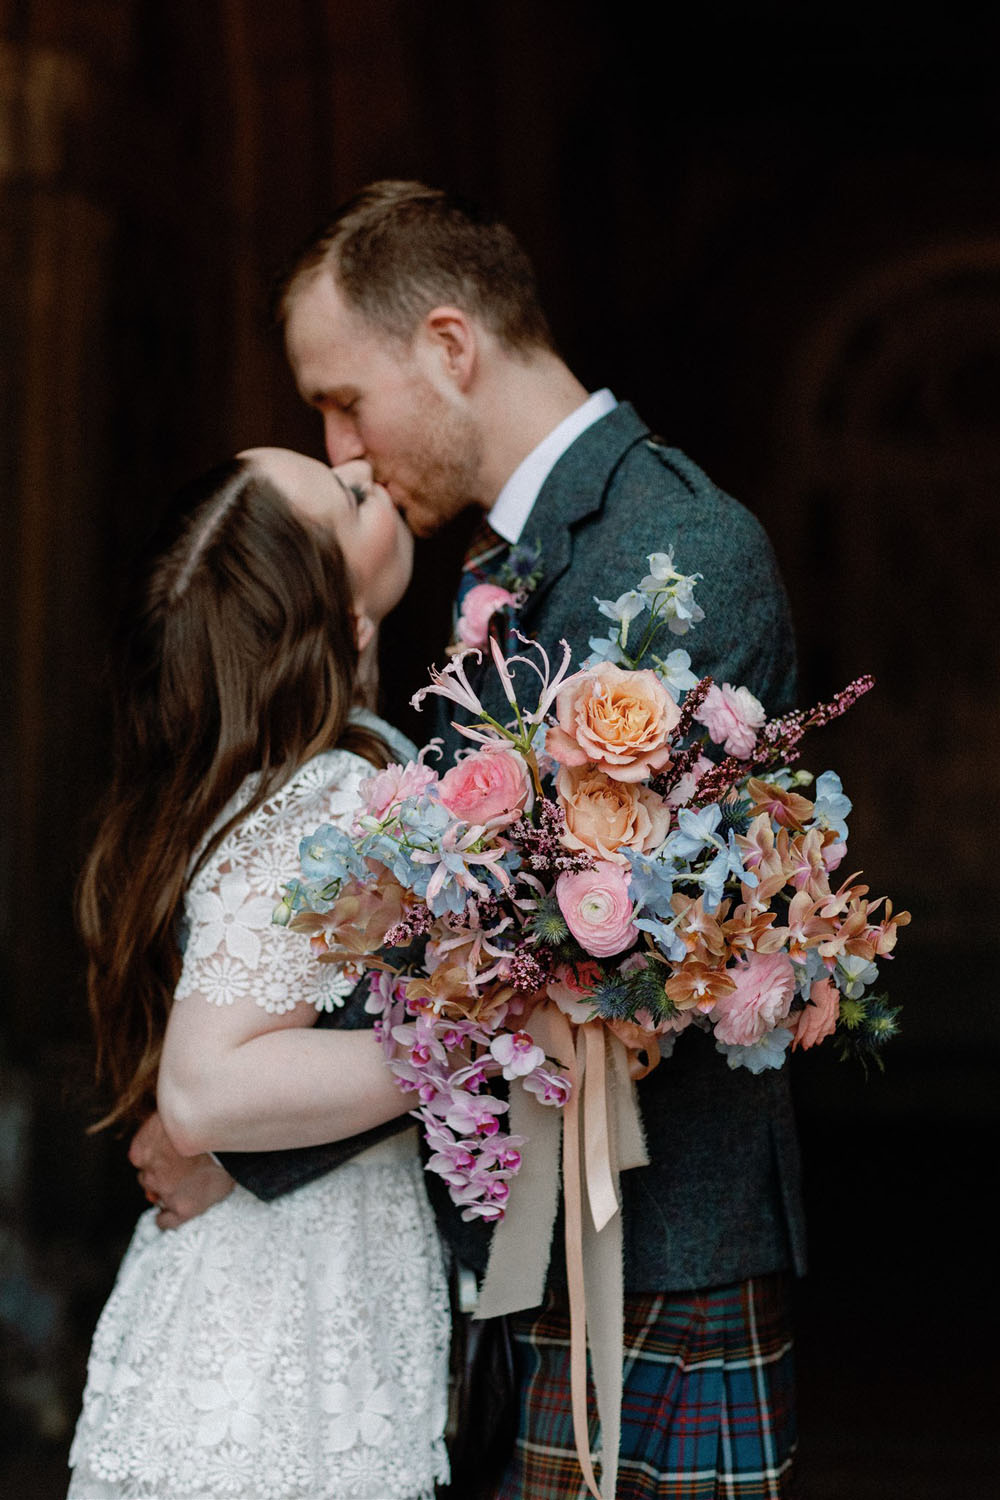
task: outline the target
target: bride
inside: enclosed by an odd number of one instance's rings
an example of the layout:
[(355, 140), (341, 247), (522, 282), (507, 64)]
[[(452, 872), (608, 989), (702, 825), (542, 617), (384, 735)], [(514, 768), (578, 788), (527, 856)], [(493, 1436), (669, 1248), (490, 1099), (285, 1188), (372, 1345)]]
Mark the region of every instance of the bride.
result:
[[(270, 922), (282, 885), (298, 871), (298, 843), (323, 822), (350, 828), (363, 778), (414, 749), (359, 702), (373, 684), (377, 626), (408, 584), (412, 565), (411, 535), (364, 462), (330, 468), (287, 450), (255, 449), (222, 466), (186, 492), (139, 580), (120, 633), (115, 776), (80, 892), (100, 1068), (115, 1092), (107, 1123), (139, 1122), (155, 1107), (182, 1153), (303, 1146), (351, 1136), (405, 1113), (409, 1101), (392, 1080), (372, 1032), (309, 1028), (319, 1012), (342, 1006), (351, 981), (312, 959), (305, 939)], [(411, 1129), (390, 1136), (325, 1176), (270, 1204), (237, 1187), (206, 1213), (165, 1235), (152, 1209), (141, 1217), (95, 1334), (82, 1410), (71, 1453), (71, 1500), (428, 1500), (448, 1472), (444, 1446), (448, 1329), (446, 1279)]]

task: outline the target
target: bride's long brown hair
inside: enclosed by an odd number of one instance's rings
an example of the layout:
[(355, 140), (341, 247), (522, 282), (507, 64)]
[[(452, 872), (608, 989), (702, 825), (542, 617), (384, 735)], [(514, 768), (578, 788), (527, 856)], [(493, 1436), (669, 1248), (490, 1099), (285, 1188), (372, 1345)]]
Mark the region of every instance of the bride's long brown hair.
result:
[[(210, 472), (178, 495), (137, 574), (120, 621), (112, 664), (115, 693), (113, 779), (79, 889), (78, 916), (88, 955), (88, 998), (96, 1035), (98, 1079), (110, 1087), (114, 1103), (99, 1125), (136, 1122), (154, 1107), (156, 1078), (165, 1025), (181, 966), (179, 935), (182, 903), (196, 852), (201, 864), (233, 824), (267, 799), (310, 755), (339, 744), (382, 766), (390, 759), (381, 740), (347, 719), (358, 694), (358, 663), (349, 579), (335, 542), (295, 516), (278, 490), (250, 461), (235, 459)], [(252, 772), (260, 772), (252, 801), (204, 842), (241, 782)]]

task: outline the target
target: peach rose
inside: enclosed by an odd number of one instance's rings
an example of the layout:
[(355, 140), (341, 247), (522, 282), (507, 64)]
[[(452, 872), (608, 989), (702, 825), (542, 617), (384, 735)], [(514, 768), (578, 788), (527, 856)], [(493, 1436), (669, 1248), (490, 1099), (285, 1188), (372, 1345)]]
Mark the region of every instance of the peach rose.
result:
[(522, 759), (512, 751), (487, 748), (464, 757), (441, 778), (438, 788), (439, 799), (454, 815), (472, 824), (483, 824), (505, 815), (512, 821), (519, 817), (528, 800), (530, 789), (527, 769)]
[(608, 861), (601, 861), (592, 869), (577, 873), (563, 872), (557, 879), (555, 890), (560, 909), (572, 934), (586, 951), (596, 957), (607, 957), (623, 951), (638, 937), (638, 931), (633, 924), (627, 877), (619, 866)]
[(787, 1016), (795, 990), (794, 968), (786, 952), (767, 955), (750, 952), (744, 961), (728, 968), (726, 972), (734, 982), (734, 990), (720, 997), (711, 1013), (716, 1038), (725, 1043), (740, 1046), (753, 1046)]
[(624, 670), (611, 663), (601, 663), (566, 680), (556, 699), (558, 726), (547, 730), (545, 752), (562, 765), (579, 766), (592, 761), (616, 781), (637, 782), (664, 768), (670, 761), (669, 737), (679, 721), (680, 710), (652, 670)]
[(623, 865), (628, 863), (627, 856), (619, 851), (626, 847), (646, 852), (661, 845), (669, 832), (671, 812), (662, 799), (645, 787), (613, 779), (600, 769), (588, 765), (580, 768), (560, 767), (556, 783), (558, 799), (565, 813), (566, 827), (563, 842), (570, 848), (587, 849), (610, 861)]

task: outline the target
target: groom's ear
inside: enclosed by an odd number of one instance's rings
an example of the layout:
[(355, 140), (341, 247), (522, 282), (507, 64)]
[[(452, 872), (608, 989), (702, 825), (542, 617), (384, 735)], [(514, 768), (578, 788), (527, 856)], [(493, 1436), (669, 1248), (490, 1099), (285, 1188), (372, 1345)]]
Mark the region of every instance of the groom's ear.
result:
[(443, 372), (463, 392), (467, 391), (475, 375), (479, 352), (476, 326), (466, 313), (457, 307), (444, 305), (433, 309), (425, 316), (421, 328), (428, 351), (438, 361)]

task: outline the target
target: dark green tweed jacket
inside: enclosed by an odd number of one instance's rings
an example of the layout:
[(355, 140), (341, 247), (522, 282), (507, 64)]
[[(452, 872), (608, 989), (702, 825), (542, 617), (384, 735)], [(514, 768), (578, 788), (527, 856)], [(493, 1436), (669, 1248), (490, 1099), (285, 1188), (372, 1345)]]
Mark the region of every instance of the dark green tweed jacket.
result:
[[(593, 597), (614, 598), (638, 583), (650, 552), (672, 550), (679, 570), (704, 574), (695, 594), (707, 617), (681, 641), (697, 674), (750, 687), (772, 715), (793, 706), (795, 686), (794, 642), (787, 602), (768, 540), (756, 520), (680, 453), (661, 444), (626, 403), (584, 432), (554, 467), (528, 520), (523, 541), (540, 543), (544, 576), (520, 613), (520, 626), (554, 654), (566, 638), (577, 661), (587, 654), (589, 636), (604, 633)], [(622, 1174), (626, 1290), (631, 1292), (704, 1288), (790, 1267), (804, 1270), (804, 1240), (796, 1137), (786, 1069), (761, 1074), (729, 1069), (708, 1036), (687, 1032), (678, 1039), (674, 1054), (638, 1085), (651, 1165)], [(263, 1198), (276, 1196), (330, 1169), (398, 1123), (353, 1142), (299, 1151), (224, 1158), (239, 1181)], [(435, 1177), (428, 1177), (442, 1232), (465, 1263), (483, 1269), (489, 1236), (481, 1224), (462, 1224)], [(505, 699), (490, 672), (481, 682), (484, 704), (499, 718), (507, 717)], [(460, 739), (443, 717), (435, 727), (453, 748)], [(358, 1008), (336, 1024), (365, 1024)]]

